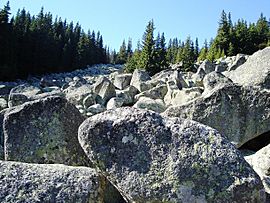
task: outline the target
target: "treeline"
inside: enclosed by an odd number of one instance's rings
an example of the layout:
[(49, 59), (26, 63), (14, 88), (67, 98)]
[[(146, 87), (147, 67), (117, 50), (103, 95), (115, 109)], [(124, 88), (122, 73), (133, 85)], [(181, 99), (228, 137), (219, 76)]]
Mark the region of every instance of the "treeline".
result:
[(10, 19), (10, 8), (9, 3), (0, 10), (0, 80), (10, 80), (27, 77), (29, 75), (39, 75), (44, 73), (70, 71), (78, 68), (82, 68), (92, 64), (105, 63), (109, 62), (109, 52), (105, 46), (104, 48), (102, 35), (98, 32), (93, 31), (85, 33), (79, 24), (68, 23), (60, 18), (53, 19), (52, 14), (50, 13), (44, 13), (43, 7), (37, 16), (32, 16), (23, 9), (18, 11), (16, 16)]
[[(208, 43), (205, 39), (204, 46), (200, 49), (197, 37), (194, 42), (189, 36), (184, 42), (176, 38), (172, 39), (169, 39), (168, 45), (166, 46), (164, 34), (158, 34), (156, 38), (154, 36), (154, 25), (153, 21), (150, 21), (147, 26), (141, 43), (139, 42), (134, 52), (135, 53), (130, 53), (130, 49), (127, 49), (124, 41), (118, 53), (113, 54), (112, 62), (119, 63), (126, 63), (126, 70), (131, 72), (136, 68), (146, 69), (152, 74), (153, 74), (167, 67), (169, 63), (173, 64), (181, 62), (183, 71), (192, 71), (194, 62), (207, 59), (211, 61), (226, 56), (232, 56), (241, 53), (250, 55), (258, 50), (270, 45), (270, 24), (264, 15), (262, 14), (256, 23), (248, 23), (242, 19), (233, 24), (230, 13), (226, 14), (223, 10), (222, 12), (216, 37)], [(132, 46), (130, 39), (129, 41), (129, 47)]]

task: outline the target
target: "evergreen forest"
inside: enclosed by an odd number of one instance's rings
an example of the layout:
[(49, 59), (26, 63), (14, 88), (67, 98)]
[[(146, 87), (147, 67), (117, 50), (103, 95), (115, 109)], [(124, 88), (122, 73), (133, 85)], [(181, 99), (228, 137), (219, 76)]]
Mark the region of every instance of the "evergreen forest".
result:
[(182, 63), (182, 71), (194, 71), (193, 66), (194, 62), (208, 59), (210, 62), (222, 57), (235, 55), (239, 53), (246, 54), (252, 54), (258, 50), (270, 45), (270, 24), (266, 17), (262, 14), (255, 23), (249, 23), (240, 18), (237, 22), (232, 22), (230, 13), (226, 13), (222, 11), (219, 23), (216, 37), (209, 41), (205, 40), (203, 46), (199, 48), (199, 42), (197, 38), (194, 40), (189, 37), (183, 41), (177, 38), (170, 39), (166, 43), (165, 33), (159, 33), (155, 36), (155, 27), (153, 19), (147, 25), (141, 41), (138, 42), (134, 50), (132, 46), (132, 39), (124, 40), (118, 51), (114, 50), (110, 51), (108, 46), (104, 45), (103, 38), (100, 32), (92, 30), (84, 31), (79, 23), (68, 22), (60, 17), (54, 19), (51, 13), (45, 13), (43, 7), (37, 15), (32, 15), (24, 9), (18, 11), (16, 15), (11, 18), (9, 2), (0, 11), (0, 81), (8, 81), (27, 77), (30, 75), (40, 75), (55, 72), (60, 72), (71, 71), (80, 68), (85, 68), (89, 65), (104, 63), (121, 64), (125, 64), (126, 72), (131, 72), (137, 68), (147, 70), (152, 75), (164, 69), (169, 67), (169, 64)]

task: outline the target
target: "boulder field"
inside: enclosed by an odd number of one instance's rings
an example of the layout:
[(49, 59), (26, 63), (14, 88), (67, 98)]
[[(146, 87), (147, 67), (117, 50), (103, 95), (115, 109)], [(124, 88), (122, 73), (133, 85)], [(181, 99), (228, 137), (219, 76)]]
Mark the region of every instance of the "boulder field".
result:
[(0, 202), (79, 202), (120, 203), (124, 202), (149, 203), (168, 202), (191, 203), (265, 203), (270, 201), (269, 154), (270, 136), (270, 46), (249, 56), (241, 54), (231, 57), (222, 58), (212, 62), (206, 60), (195, 64), (196, 72), (181, 72), (181, 62), (151, 77), (146, 71), (136, 69), (132, 74), (124, 72), (123, 66), (115, 65), (99, 65), (71, 72), (46, 75), (13, 82), (0, 82)]

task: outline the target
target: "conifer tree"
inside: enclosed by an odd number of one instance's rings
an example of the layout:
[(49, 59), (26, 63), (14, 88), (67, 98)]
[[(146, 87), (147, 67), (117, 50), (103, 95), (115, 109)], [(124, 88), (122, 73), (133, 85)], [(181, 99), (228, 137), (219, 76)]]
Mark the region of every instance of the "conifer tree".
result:
[(128, 55), (127, 53), (127, 49), (126, 44), (124, 39), (123, 42), (121, 46), (120, 47), (117, 57), (116, 63), (119, 64), (123, 64), (127, 62)]
[(154, 23), (152, 19), (148, 24), (146, 28), (145, 32), (143, 36), (142, 46), (142, 50), (140, 54), (139, 67), (141, 69), (143, 69), (147, 71), (152, 75), (159, 71), (156, 69), (154, 58), (155, 50), (154, 31)]

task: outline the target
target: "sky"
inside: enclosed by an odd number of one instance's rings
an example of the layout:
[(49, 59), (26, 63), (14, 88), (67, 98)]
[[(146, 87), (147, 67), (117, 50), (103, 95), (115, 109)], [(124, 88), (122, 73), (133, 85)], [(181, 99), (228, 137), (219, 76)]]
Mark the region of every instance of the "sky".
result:
[[(194, 41), (197, 36), (201, 45), (205, 39), (209, 40), (216, 35), (218, 24), (222, 10), (226, 12), (231, 12), (233, 23), (242, 17), (249, 22), (256, 22), (262, 12), (269, 20), (270, 16), (270, 0), (132, 0), (46, 0), (10, 0), (10, 3), (12, 15), (15, 15), (18, 9), (24, 8), (33, 15), (38, 14), (43, 5), (45, 12), (51, 12), (54, 17), (59, 16), (68, 21), (79, 22), (85, 31), (90, 30), (100, 31), (103, 37), (104, 43), (112, 49), (118, 50), (124, 39), (127, 41), (129, 37), (132, 39), (134, 49), (139, 39), (141, 40), (143, 33), (148, 22), (153, 18), (156, 29), (155, 35), (159, 32), (164, 32), (166, 39), (177, 37), (178, 39), (185, 40), (189, 35)], [(0, 0), (0, 9), (6, 4), (7, 0)]]

